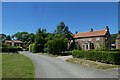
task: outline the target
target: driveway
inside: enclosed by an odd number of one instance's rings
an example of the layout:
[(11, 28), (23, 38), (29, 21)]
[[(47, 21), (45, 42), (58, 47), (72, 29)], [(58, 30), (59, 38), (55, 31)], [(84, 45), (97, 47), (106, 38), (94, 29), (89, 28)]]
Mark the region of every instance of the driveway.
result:
[(113, 74), (112, 72), (108, 72), (95, 69), (92, 69), (87, 67), (72, 63), (67, 62), (59, 58), (47, 56), (48, 55), (38, 54), (34, 54), (30, 52), (20, 52), (20, 54), (22, 54), (30, 58), (33, 62), (35, 66), (35, 72), (36, 70), (35, 75), (36, 73), (35, 78), (116, 78), (118, 77), (117, 74)]

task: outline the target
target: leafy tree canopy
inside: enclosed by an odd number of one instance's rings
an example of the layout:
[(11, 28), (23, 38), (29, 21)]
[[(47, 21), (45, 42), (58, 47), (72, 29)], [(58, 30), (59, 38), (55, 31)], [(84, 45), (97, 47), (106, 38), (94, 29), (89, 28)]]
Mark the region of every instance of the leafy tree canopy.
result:
[(72, 37), (72, 32), (70, 32), (68, 26), (66, 26), (64, 22), (61, 22), (57, 27), (57, 29), (55, 31), (56, 34), (61, 34), (65, 35), (68, 39)]
[(116, 41), (116, 38), (118, 34), (117, 33), (115, 34), (111, 34), (112, 42), (113, 43), (117, 42)]

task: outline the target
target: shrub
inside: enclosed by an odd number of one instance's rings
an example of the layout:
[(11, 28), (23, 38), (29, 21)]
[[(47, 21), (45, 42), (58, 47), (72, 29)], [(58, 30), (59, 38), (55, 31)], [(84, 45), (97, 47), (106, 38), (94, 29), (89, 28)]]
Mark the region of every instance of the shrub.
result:
[(80, 44), (76, 43), (75, 46), (76, 51), (77, 50), (81, 50), (81, 48)]
[(72, 53), (73, 57), (80, 58), (87, 59), (95, 61), (98, 61), (106, 63), (119, 64), (120, 64), (119, 60), (120, 62), (120, 52), (108, 51), (83, 51), (73, 50)]
[(44, 48), (44, 52), (49, 53), (49, 52), (48, 48)]
[(55, 38), (53, 39), (48, 41), (45, 45), (45, 49), (43, 50), (47, 50), (45, 51), (56, 55), (60, 55), (62, 52), (63, 51), (67, 50), (67, 39), (65, 38)]
[(39, 44), (35, 43), (31, 44), (29, 46), (29, 51), (35, 53), (41, 52), (41, 46)]
[(39, 52), (40, 50), (40, 46), (36, 43), (34, 43), (32, 47), (32, 52), (35, 53)]
[(22, 48), (12, 47), (2, 47), (1, 46), (0, 51), (5, 52), (11, 52), (15, 53), (16, 52), (17, 54), (18, 51), (22, 51)]
[(9, 44), (2, 44), (2, 47), (11, 47), (11, 45)]
[(33, 50), (33, 44), (30, 44), (29, 47), (29, 51), (32, 52)]

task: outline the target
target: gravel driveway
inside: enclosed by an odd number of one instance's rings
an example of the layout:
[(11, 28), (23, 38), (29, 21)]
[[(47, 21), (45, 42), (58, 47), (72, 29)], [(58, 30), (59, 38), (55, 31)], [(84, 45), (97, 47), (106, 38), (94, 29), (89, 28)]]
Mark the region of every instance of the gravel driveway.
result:
[(95, 69), (93, 69), (86, 67), (80, 65), (67, 62), (66, 62), (63, 60), (59, 58), (47, 56), (48, 55), (38, 54), (34, 54), (30, 52), (20, 52), (20, 54), (23, 54), (28, 57), (32, 60), (35, 66), (35, 72), (36, 70), (35, 75), (36, 73), (35, 78), (116, 78), (118, 77), (117, 74), (114, 74), (111, 72), (112, 73), (108, 72), (102, 71)]

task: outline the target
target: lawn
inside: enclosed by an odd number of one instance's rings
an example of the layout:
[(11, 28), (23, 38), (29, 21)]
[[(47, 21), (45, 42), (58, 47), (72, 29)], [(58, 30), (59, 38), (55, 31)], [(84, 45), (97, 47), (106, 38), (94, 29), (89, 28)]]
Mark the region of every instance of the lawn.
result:
[(2, 77), (5, 78), (34, 78), (34, 66), (31, 60), (27, 57), (21, 54), (2, 54)]

